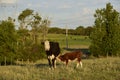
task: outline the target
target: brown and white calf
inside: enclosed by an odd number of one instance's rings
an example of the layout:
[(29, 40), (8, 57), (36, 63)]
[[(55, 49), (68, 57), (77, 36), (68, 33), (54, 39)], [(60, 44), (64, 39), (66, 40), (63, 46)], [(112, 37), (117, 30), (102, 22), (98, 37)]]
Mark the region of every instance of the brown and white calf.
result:
[(82, 69), (82, 65), (81, 58), (83, 53), (80, 51), (75, 51), (73, 52), (66, 53), (64, 54), (59, 56), (58, 59), (58, 60), (62, 61), (66, 63), (66, 67), (68, 65), (69, 61), (71, 61), (76, 60), (77, 62), (76, 68), (77, 67), (78, 67), (80, 63)]

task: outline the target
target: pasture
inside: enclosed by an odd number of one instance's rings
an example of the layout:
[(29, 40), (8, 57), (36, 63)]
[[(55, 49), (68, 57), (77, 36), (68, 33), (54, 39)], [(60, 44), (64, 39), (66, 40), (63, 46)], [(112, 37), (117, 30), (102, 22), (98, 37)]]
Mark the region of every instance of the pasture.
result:
[(67, 68), (63, 63), (59, 62), (57, 62), (57, 68), (54, 70), (49, 70), (49, 67), (46, 59), (44, 60), (37, 61), (36, 63), (27, 64), (19, 65), (4, 66), (0, 66), (0, 80), (119, 80), (120, 78), (120, 58), (118, 57), (110, 57), (106, 58), (99, 58), (85, 59), (81, 60), (83, 61), (83, 68), (82, 68), (79, 66), (78, 68), (74, 68), (76, 64), (72, 62), (70, 64), (69, 63)]
[[(88, 36), (72, 35), (68, 35), (67, 38), (68, 43), (68, 47), (73, 48), (88, 48), (90, 44), (90, 40)], [(51, 41), (55, 41), (59, 42), (61, 48), (67, 47), (66, 46), (66, 35), (64, 34), (48, 34), (47, 37), (47, 39)], [(41, 39), (41, 34), (39, 38)]]

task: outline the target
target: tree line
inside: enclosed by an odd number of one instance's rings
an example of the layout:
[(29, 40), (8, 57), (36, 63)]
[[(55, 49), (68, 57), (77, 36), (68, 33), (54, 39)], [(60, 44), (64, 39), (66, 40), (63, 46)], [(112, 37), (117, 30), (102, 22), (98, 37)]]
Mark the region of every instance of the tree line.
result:
[[(35, 61), (39, 59), (45, 58), (46, 56), (44, 53), (44, 48), (40, 43), (40, 41), (42, 41), (46, 40), (46, 37), (48, 33), (63, 34), (67, 33), (66, 32), (66, 29), (63, 29), (55, 27), (49, 27), (51, 22), (50, 21), (48, 18), (44, 18), (38, 13), (30, 9), (26, 9), (20, 13), (18, 17), (19, 26), (18, 29), (16, 29), (15, 20), (9, 16), (7, 20), (4, 20), (0, 21), (0, 61), (1, 65), (5, 64), (9, 64), (14, 63), (15, 60), (22, 60), (22, 59), (26, 61), (26, 60)], [(91, 40), (90, 51), (93, 56), (116, 56), (120, 55), (120, 13), (114, 9), (112, 5), (110, 3), (106, 3), (106, 8), (101, 9), (97, 9), (94, 15), (95, 19), (94, 25), (91, 27), (90, 25), (89, 27), (79, 26), (75, 29), (68, 29), (68, 34), (74, 35), (78, 35), (89, 36)], [(40, 37), (39, 34), (41, 34), (42, 39), (38, 38)]]
[[(90, 26), (86, 27), (82, 26), (79, 26), (75, 29), (68, 29), (68, 34), (73, 35), (78, 35), (85, 36), (89, 36), (91, 33), (93, 29), (94, 28)], [(66, 34), (66, 29), (62, 29), (57, 27), (51, 27), (48, 31), (48, 33), (62, 34)]]

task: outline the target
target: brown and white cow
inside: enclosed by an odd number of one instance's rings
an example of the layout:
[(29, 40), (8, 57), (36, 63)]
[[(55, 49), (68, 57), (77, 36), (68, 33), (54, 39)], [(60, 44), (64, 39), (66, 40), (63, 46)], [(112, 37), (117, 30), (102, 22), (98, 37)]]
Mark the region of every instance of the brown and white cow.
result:
[(78, 67), (80, 63), (82, 69), (82, 65), (81, 58), (83, 53), (80, 51), (75, 51), (73, 52), (66, 53), (64, 54), (59, 56), (58, 59), (59, 60), (66, 63), (66, 67), (67, 66), (69, 61), (71, 61), (76, 60), (77, 62), (76, 68), (77, 67)]

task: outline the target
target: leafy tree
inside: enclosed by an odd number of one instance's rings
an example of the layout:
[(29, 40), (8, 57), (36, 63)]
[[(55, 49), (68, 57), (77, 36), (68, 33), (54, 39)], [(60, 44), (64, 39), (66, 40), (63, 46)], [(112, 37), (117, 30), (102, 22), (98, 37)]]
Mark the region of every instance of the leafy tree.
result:
[(75, 34), (84, 35), (85, 34), (85, 30), (83, 26), (78, 26), (80, 27), (77, 27), (75, 31), (77, 33)]
[[(77, 30), (72, 29), (68, 29), (68, 34), (75, 35), (76, 35), (75, 31)], [(65, 29), (63, 33), (65, 34)]]
[(90, 36), (90, 35), (93, 30), (94, 29), (90, 26), (89, 26), (85, 28), (85, 34), (86, 36)]
[(34, 43), (37, 44), (38, 37), (38, 33), (39, 33), (41, 26), (42, 18), (38, 13), (34, 13), (36, 14), (33, 14), (33, 17), (30, 23), (31, 29), (32, 27), (31, 33), (32, 31), (32, 38)]
[(18, 20), (20, 24), (20, 29), (24, 29), (28, 27), (27, 26), (30, 22), (32, 18), (31, 17), (31, 16), (33, 12), (33, 10), (29, 9), (27, 9), (23, 11), (22, 12), (18, 17)]
[(48, 30), (49, 24), (50, 26), (50, 21), (47, 19), (42, 19), (42, 18), (38, 13), (34, 13), (33, 10), (27, 9), (23, 11), (22, 12), (18, 17), (18, 18), (20, 25), (20, 29), (17, 31), (18, 35), (18, 40), (17, 45), (18, 43), (18, 50), (17, 48), (18, 53), (17, 58), (20, 59), (26, 60), (29, 59), (30, 61), (34, 61), (41, 58), (44, 58), (44, 54), (43, 50), (44, 50), (38, 41), (39, 34), (42, 33), (43, 39), (46, 37)]
[(94, 29), (91, 35), (90, 36), (92, 43), (90, 47), (91, 52), (95, 55), (98, 56), (100, 55), (105, 56), (110, 56), (119, 54), (120, 55), (118, 52), (120, 51), (120, 13), (116, 11), (110, 3), (107, 3), (106, 6), (106, 8), (101, 9), (97, 9), (95, 15), (94, 14), (95, 20), (95, 24), (93, 28)]
[(11, 17), (8, 17), (8, 21), (11, 21), (9, 22), (14, 23), (15, 21), (16, 20)]
[(0, 24), (0, 63), (3, 64), (1, 63), (5, 64), (4, 59), (5, 58), (6, 58), (6, 62), (8, 63), (12, 62), (11, 61), (12, 58), (14, 61), (16, 51), (15, 47), (16, 49), (16, 37), (15, 26), (14, 25), (11, 21), (7, 20), (9, 21), (5, 20), (7, 21), (1, 21)]
[(29, 32), (27, 27), (31, 22), (33, 14), (33, 10), (29, 9), (25, 9), (25, 10), (21, 12), (23, 13), (20, 13), (19, 17), (18, 15), (18, 22), (20, 23), (20, 27), (18, 31), (19, 39), (18, 38), (18, 43), (22, 45), (23, 49), (24, 48), (26, 40), (28, 36)]
[(46, 38), (50, 24), (50, 20), (46, 19), (45, 19), (43, 20), (42, 21), (41, 26), (41, 30), (43, 38), (43, 41), (47, 39)]
[(20, 24), (20, 29), (29, 29), (27, 27), (31, 28), (32, 29), (31, 32), (32, 32), (31, 35), (33, 39), (33, 42), (37, 43), (35, 42), (37, 42), (38, 32), (41, 32), (43, 37), (43, 39), (44, 41), (48, 32), (49, 24), (50, 26), (50, 21), (47, 19), (42, 19), (42, 17), (37, 13), (34, 14), (33, 10), (29, 9), (27, 9), (23, 11), (22, 12), (18, 17), (18, 20)]

